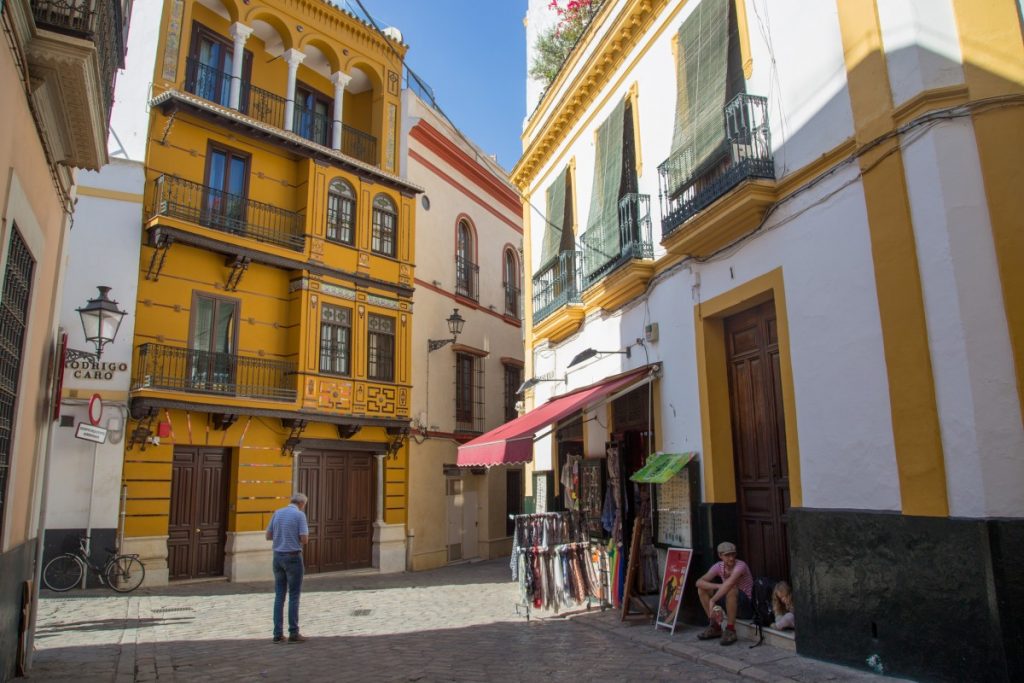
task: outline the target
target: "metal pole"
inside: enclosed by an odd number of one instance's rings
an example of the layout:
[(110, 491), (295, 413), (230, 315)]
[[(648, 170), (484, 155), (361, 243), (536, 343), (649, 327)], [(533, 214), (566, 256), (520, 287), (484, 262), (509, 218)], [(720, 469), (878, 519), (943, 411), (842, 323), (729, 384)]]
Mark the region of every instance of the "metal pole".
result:
[(118, 552), (122, 552), (124, 538), (126, 518), (127, 485), (122, 485), (121, 495), (119, 521), (118, 535), (117, 540), (117, 548)]
[[(86, 520), (85, 539), (85, 553), (87, 558), (91, 558), (91, 517), (92, 513), (95, 482), (96, 465), (97, 461), (98, 443), (94, 443), (92, 458), (92, 464), (90, 482), (88, 510)], [(82, 578), (81, 588), (85, 590), (88, 575), (88, 571), (84, 571)]]

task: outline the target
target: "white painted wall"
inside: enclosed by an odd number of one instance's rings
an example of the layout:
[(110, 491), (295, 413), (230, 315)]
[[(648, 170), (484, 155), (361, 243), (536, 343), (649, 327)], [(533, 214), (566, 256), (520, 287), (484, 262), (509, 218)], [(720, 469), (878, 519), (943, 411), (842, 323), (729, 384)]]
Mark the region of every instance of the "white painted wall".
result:
[(890, 86), (895, 106), (899, 106), (923, 90), (949, 86), (963, 83), (962, 56), (951, 0), (888, 0), (877, 4), (889, 73)]
[(134, 0), (124, 69), (118, 75), (110, 124), (111, 134), (108, 141), (108, 150), (112, 158), (117, 157), (142, 162), (145, 157), (146, 136), (148, 125), (148, 106), (155, 63), (161, 12), (164, 4), (155, 0)]
[(962, 517), (1024, 516), (1024, 440), (1011, 350), (994, 245), (974, 135), (969, 118), (939, 124), (905, 146), (904, 157), (923, 291), (946, 468), (950, 515)]

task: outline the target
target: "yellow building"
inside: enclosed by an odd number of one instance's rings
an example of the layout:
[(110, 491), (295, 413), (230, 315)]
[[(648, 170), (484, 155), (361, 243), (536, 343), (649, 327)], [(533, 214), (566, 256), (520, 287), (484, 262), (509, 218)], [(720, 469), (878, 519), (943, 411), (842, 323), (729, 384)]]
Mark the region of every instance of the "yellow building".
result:
[(320, 1), (166, 0), (152, 88), (130, 413), (123, 475), (127, 491), (124, 550), (142, 554), (150, 582), (224, 575), (236, 581), (270, 577), (270, 549), (262, 534), (272, 513), (296, 490), (309, 495), (310, 538), (305, 564), (311, 572), (368, 567), (397, 572), (405, 567), (407, 451), (404, 445), (409, 415), (415, 198), (418, 188), (399, 178), (400, 72), (405, 47), (396, 31), (385, 36), (341, 9)]

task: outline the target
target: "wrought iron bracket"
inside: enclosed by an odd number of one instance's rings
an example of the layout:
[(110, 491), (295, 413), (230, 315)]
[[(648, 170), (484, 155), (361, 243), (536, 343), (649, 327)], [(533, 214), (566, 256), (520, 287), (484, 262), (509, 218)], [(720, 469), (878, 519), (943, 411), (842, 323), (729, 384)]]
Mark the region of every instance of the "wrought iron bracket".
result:
[(69, 348), (67, 347), (65, 357), (66, 361), (89, 361), (94, 362), (99, 360), (99, 356), (94, 352), (90, 352)]
[(398, 452), (408, 439), (410, 434), (411, 429), (409, 425), (403, 425), (399, 427), (388, 427), (385, 429), (387, 436), (388, 445), (387, 452), (387, 457), (390, 458), (396, 457)]
[(449, 338), (451, 339), (433, 340), (428, 340), (428, 353), (439, 349), (447, 345), (456, 341), (456, 338)]
[(293, 456), (296, 448), (298, 446), (301, 436), (305, 429), (308, 423), (306, 420), (298, 419), (282, 419), (282, 423), (284, 427), (289, 429), (290, 433), (282, 447), (282, 455)]
[(225, 291), (236, 291), (242, 279), (252, 260), (250, 256), (237, 255), (232, 257), (228, 257), (224, 264), (232, 269), (231, 270), (226, 281), (225, 286)]
[(146, 280), (157, 281), (164, 265), (166, 260), (167, 254), (174, 241), (173, 237), (157, 230), (153, 244), (154, 250), (147, 269)]
[(145, 451), (147, 441), (153, 434), (152, 427), (154, 422), (157, 418), (160, 412), (154, 407), (149, 407), (145, 413), (138, 418), (138, 426), (129, 432), (128, 441), (126, 445), (126, 450), (131, 450), (136, 444), (140, 445), (140, 450)]
[(340, 439), (350, 439), (361, 429), (361, 425), (355, 424), (336, 424), (338, 435)]

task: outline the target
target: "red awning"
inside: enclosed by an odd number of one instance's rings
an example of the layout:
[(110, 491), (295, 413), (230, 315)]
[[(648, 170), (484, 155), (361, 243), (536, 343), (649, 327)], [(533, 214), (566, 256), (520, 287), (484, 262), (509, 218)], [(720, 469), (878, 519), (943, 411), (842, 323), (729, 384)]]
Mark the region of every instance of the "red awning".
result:
[(656, 370), (654, 365), (645, 367), (616, 376), (552, 399), (531, 411), (464, 444), (458, 448), (457, 465), (462, 466), (488, 466), (528, 462), (533, 458), (533, 440), (537, 432), (569, 415), (633, 385), (638, 384)]

